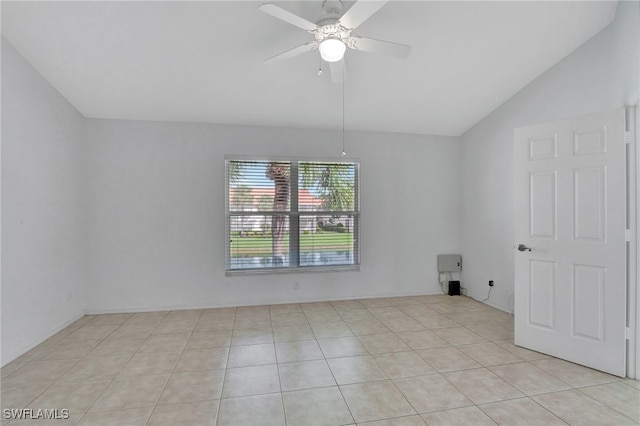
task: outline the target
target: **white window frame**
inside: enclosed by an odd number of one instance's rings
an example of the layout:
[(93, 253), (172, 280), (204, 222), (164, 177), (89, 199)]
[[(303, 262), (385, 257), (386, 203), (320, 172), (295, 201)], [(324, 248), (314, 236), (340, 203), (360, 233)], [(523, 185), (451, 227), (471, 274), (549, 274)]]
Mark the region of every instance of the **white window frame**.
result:
[[(359, 271), (361, 262), (360, 253), (360, 163), (358, 159), (350, 158), (339, 159), (292, 157), (260, 157), (236, 155), (224, 155), (225, 184), (225, 276), (314, 272)], [(262, 211), (258, 214), (275, 215), (287, 215), (289, 219), (289, 252), (296, 265), (291, 266), (256, 268), (230, 269), (231, 259), (231, 217), (236, 216), (238, 212), (230, 210), (230, 190), (228, 170), (228, 161), (288, 162), (291, 164), (290, 181), (290, 211), (284, 212)], [(299, 222), (300, 216), (305, 216), (306, 211), (300, 211), (298, 204), (298, 164), (303, 162), (336, 163), (355, 164), (355, 172), (354, 211), (313, 211), (314, 215), (345, 215), (354, 216), (353, 236), (354, 240), (353, 251), (354, 264), (346, 265), (301, 266), (298, 264), (299, 250)], [(247, 214), (256, 214), (256, 212), (247, 212)]]

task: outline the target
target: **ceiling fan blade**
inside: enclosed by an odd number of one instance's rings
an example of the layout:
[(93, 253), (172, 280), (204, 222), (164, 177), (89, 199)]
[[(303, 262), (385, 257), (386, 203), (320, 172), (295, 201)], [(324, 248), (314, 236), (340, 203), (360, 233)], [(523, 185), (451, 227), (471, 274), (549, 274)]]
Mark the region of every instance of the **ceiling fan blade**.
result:
[(378, 40), (366, 37), (352, 36), (349, 40), (348, 46), (353, 49), (356, 50), (386, 55), (402, 59), (406, 58), (411, 53), (411, 46), (385, 41)]
[(356, 28), (386, 4), (389, 0), (380, 1), (360, 0), (355, 2), (339, 20), (338, 23), (348, 29), (352, 30)]
[(318, 45), (317, 41), (312, 41), (298, 46), (291, 49), (275, 56), (265, 60), (264, 63), (267, 64), (275, 63), (295, 57), (303, 54), (310, 51), (317, 49)]
[(344, 58), (340, 61), (334, 62), (329, 63), (332, 82), (338, 84), (342, 83), (347, 80), (347, 76), (345, 59)]
[(307, 20), (292, 13), (273, 4), (264, 4), (258, 7), (260, 10), (281, 20), (307, 31), (313, 31), (317, 29), (317, 25)]

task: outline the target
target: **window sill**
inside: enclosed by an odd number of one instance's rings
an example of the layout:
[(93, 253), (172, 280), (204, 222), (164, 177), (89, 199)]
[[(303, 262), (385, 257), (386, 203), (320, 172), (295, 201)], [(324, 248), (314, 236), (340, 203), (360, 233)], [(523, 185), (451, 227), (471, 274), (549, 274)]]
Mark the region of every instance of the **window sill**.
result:
[(229, 277), (238, 276), (274, 274), (306, 273), (317, 272), (337, 272), (360, 271), (360, 265), (345, 265), (343, 266), (321, 266), (307, 267), (285, 268), (267, 268), (261, 269), (257, 268), (253, 269), (245, 269), (229, 270), (225, 271), (225, 276)]

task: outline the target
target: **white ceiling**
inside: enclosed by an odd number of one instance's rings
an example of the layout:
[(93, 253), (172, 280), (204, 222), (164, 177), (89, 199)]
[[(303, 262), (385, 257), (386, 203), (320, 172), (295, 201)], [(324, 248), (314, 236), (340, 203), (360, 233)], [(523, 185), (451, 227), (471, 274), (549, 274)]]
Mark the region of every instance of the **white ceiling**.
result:
[[(326, 128), (342, 127), (342, 85), (332, 83), (328, 71), (318, 77), (319, 54), (315, 51), (282, 63), (265, 66), (263, 60), (312, 39), (310, 34), (257, 10), (262, 1), (156, 2), (2, 2), (2, 35), (86, 117)], [(345, 121), (346, 129), (459, 136), (543, 72), (611, 23), (617, 2), (566, 1), (558, 2), (483, 2), (391, 1), (353, 32), (360, 35), (414, 46), (408, 59), (400, 60), (350, 50), (346, 55), (348, 79), (345, 85)], [(315, 22), (321, 13), (321, 1), (276, 1), (279, 6)]]

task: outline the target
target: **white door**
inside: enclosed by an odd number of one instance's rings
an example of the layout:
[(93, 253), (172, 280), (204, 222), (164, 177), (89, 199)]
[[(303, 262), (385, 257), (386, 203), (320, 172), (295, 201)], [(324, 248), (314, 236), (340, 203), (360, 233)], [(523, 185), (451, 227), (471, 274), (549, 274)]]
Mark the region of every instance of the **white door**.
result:
[(626, 278), (626, 164), (624, 135), (625, 113), (622, 109), (560, 121), (518, 128), (515, 132), (515, 247), (521, 246), (515, 252), (515, 344), (619, 376), (625, 376)]

